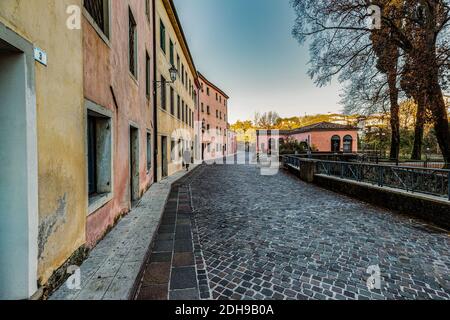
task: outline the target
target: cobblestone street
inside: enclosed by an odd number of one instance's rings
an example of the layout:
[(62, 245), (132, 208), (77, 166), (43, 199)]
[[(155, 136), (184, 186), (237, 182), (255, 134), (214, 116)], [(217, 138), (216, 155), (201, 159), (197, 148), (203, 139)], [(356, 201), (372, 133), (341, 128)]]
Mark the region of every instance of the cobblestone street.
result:
[[(276, 176), (262, 176), (257, 166), (233, 165), (211, 165), (200, 167), (189, 180), (184, 182), (183, 191), (192, 194), (193, 212), (192, 225), (195, 259), (205, 261), (196, 267), (202, 298), (225, 299), (450, 299), (449, 251), (450, 239), (447, 233), (431, 228), (408, 218), (305, 183), (282, 171)], [(381, 290), (368, 290), (366, 282), (370, 275), (366, 273), (368, 266), (379, 266), (381, 273)]]

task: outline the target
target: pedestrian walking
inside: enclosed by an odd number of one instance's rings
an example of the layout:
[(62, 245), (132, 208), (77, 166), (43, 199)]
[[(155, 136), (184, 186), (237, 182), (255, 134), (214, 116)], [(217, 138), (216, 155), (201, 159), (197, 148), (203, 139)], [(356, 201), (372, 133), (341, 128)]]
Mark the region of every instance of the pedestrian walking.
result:
[(186, 171), (189, 171), (189, 167), (191, 162), (191, 151), (188, 149), (184, 151), (183, 155), (183, 159), (186, 169)]

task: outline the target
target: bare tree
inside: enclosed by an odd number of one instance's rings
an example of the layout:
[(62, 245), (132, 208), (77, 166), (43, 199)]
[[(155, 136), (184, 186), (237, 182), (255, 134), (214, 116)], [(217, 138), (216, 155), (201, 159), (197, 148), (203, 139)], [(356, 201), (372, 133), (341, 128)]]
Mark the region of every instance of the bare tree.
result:
[(261, 129), (268, 129), (266, 130), (274, 129), (276, 128), (280, 117), (277, 112), (271, 111), (261, 114), (259, 112), (255, 113), (254, 122), (256, 127), (260, 128)]
[[(352, 80), (351, 71), (355, 69), (376, 51), (378, 58), (382, 59), (384, 55), (394, 57), (404, 56), (404, 61), (409, 60), (420, 72), (420, 76), (423, 80), (421, 95), (432, 115), (436, 134), (445, 161), (450, 162), (450, 136), (448, 128), (448, 119), (442, 93), (443, 74), (448, 76), (449, 46), (448, 28), (450, 21), (449, 0), (405, 0), (395, 1), (381, 0), (377, 1), (359, 0), (291, 0), (298, 17), (292, 34), (302, 43), (310, 38), (311, 64), (310, 75), (318, 85), (327, 84), (333, 76), (338, 75), (341, 81)], [(403, 68), (397, 61), (396, 68), (386, 68), (391, 104), (395, 110), (396, 91), (391, 89), (397, 87), (398, 77)], [(380, 31), (375, 31), (366, 24), (369, 15), (367, 9), (372, 3), (380, 6), (382, 27)], [(377, 41), (373, 41), (378, 33), (384, 34), (385, 39), (389, 40), (389, 47), (382, 47), (382, 55), (377, 48)], [(392, 123), (396, 123), (395, 114)], [(414, 74), (414, 78), (418, 78), (418, 74)], [(393, 154), (397, 150), (391, 150)]]

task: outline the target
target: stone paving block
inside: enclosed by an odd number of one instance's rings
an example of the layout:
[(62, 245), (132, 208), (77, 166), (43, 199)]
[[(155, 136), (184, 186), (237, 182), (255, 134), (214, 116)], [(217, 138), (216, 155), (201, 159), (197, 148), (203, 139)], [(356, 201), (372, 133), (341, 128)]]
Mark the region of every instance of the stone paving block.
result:
[(195, 288), (197, 287), (196, 272), (194, 267), (182, 267), (178, 268), (172, 268), (171, 278), (170, 283), (170, 288), (171, 290), (182, 289), (188, 289)]
[(192, 242), (187, 239), (176, 239), (175, 242), (174, 248), (174, 252), (179, 253), (184, 253), (188, 252), (192, 253), (193, 251), (193, 247)]
[(138, 295), (137, 300), (168, 300), (168, 285), (166, 284), (164, 285), (159, 285), (145, 286), (141, 288)]
[(146, 268), (143, 280), (143, 285), (146, 286), (158, 284), (164, 284), (169, 283), (170, 275), (170, 271), (171, 266), (170, 262), (155, 262), (149, 264)]
[(188, 301), (199, 300), (199, 293), (197, 289), (185, 289), (183, 290), (176, 290), (170, 291), (169, 295), (169, 299), (172, 300), (186, 300)]
[(173, 264), (172, 262), (173, 267), (179, 267), (194, 266), (194, 254), (193, 256), (192, 252), (186, 252), (184, 253), (174, 253), (173, 260)]
[(154, 252), (172, 252), (174, 244), (174, 241), (168, 240), (159, 240), (155, 242), (153, 249)]
[(166, 252), (162, 253), (152, 253), (149, 259), (150, 264), (151, 263), (154, 262), (166, 262), (170, 263), (172, 260), (172, 252)]

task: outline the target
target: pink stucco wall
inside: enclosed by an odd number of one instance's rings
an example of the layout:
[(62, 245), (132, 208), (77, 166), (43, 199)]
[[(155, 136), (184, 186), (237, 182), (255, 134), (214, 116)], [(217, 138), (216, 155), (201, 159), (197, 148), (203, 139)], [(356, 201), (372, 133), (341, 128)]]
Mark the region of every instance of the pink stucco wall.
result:
[[(131, 123), (139, 127), (139, 140), (140, 194), (143, 194), (153, 181), (153, 170), (147, 171), (146, 143), (148, 130), (154, 136), (152, 120), (153, 116), (153, 106), (146, 94), (146, 51), (152, 57), (152, 39), (151, 14), (149, 19), (146, 14), (145, 2), (140, 0), (123, 0), (119, 1), (111, 1), (111, 30), (108, 44), (104, 42), (87, 19), (83, 19), (84, 57), (84, 90), (85, 98), (113, 112), (113, 189), (113, 199), (97, 211), (89, 215), (87, 221), (87, 246), (94, 246), (118, 217), (129, 211), (131, 206), (130, 193), (130, 186), (129, 135)], [(138, 70), (137, 79), (133, 78), (129, 70), (128, 47), (129, 9), (130, 7), (137, 24), (138, 44)], [(110, 87), (113, 88), (117, 102), (117, 109), (114, 102)], [(150, 74), (153, 83), (153, 69)]]
[[(200, 96), (199, 115), (199, 122), (205, 121), (205, 128), (209, 124), (210, 128), (210, 132), (203, 135), (202, 142), (206, 144), (211, 143), (211, 155), (214, 155), (218, 157), (223, 155), (222, 150), (216, 150), (216, 144), (218, 143), (222, 146), (227, 145), (227, 154), (231, 154), (228, 144), (228, 121), (228, 100), (226, 96), (218, 90), (201, 74), (199, 78), (201, 89), (199, 91)], [(210, 114), (207, 113), (207, 109), (208, 105), (210, 109)], [(215, 115), (217, 110), (219, 113), (219, 118)], [(219, 128), (219, 133), (216, 134), (216, 128)], [(220, 112), (222, 115), (222, 119), (220, 119)], [(209, 96), (207, 93), (209, 88)], [(216, 98), (216, 93), (217, 95), (217, 101)]]
[(348, 135), (352, 137), (353, 141), (352, 146), (352, 152), (355, 153), (358, 151), (358, 140), (357, 131), (341, 130), (334, 131), (315, 131), (304, 133), (290, 135), (294, 138), (299, 141), (307, 141), (309, 136), (310, 145), (319, 152), (332, 152), (331, 145), (332, 147), (331, 141), (332, 137), (336, 135), (340, 137), (340, 151), (343, 151), (343, 141), (344, 137)]
[(258, 140), (258, 152), (267, 152), (268, 140), (273, 137), (277, 142), (279, 138), (286, 139), (290, 137), (300, 142), (309, 142), (309, 145), (314, 148), (315, 151), (322, 152), (332, 152), (331, 146), (332, 147), (331, 141), (332, 137), (336, 135), (340, 137), (340, 151), (343, 152), (344, 142), (344, 137), (348, 135), (352, 137), (353, 140), (352, 145), (352, 152), (354, 153), (358, 152), (358, 135), (356, 129), (354, 130), (345, 130), (323, 131), (313, 131), (301, 133), (293, 134), (276, 134), (274, 133), (270, 136), (264, 133), (260, 133)]

